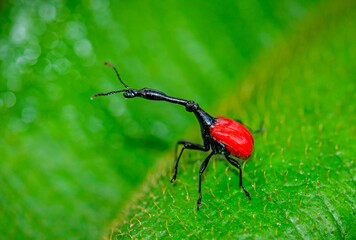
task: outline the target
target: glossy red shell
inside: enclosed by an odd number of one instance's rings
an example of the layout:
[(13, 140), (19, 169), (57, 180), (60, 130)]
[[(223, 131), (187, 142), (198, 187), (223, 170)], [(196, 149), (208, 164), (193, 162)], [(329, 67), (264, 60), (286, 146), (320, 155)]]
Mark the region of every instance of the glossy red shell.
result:
[(213, 139), (225, 145), (226, 149), (233, 155), (241, 159), (246, 159), (250, 157), (252, 153), (254, 145), (253, 137), (250, 131), (243, 125), (238, 122), (231, 119), (219, 116), (216, 120), (218, 121), (210, 127), (210, 131)]

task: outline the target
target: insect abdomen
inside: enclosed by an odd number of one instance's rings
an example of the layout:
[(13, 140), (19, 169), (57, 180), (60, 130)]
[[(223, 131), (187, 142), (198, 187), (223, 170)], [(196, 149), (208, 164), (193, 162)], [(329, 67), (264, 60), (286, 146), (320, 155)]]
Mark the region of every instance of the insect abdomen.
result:
[(250, 131), (243, 125), (231, 119), (220, 116), (216, 118), (216, 122), (210, 127), (210, 130), (213, 140), (217, 141), (225, 145), (226, 149), (233, 155), (241, 159), (248, 159), (251, 155), (253, 151), (254, 143), (253, 137)]

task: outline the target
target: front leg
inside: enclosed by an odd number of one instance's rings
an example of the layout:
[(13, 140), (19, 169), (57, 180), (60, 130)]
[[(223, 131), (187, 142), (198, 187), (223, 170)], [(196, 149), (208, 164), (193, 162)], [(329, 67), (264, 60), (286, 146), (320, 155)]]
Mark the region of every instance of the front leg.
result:
[(195, 143), (185, 140), (179, 140), (176, 145), (176, 149), (175, 154), (177, 154), (177, 151), (178, 145), (183, 145), (183, 147), (178, 157), (176, 156), (175, 171), (173, 178), (172, 177), (171, 182), (173, 182), (176, 180), (178, 165), (180, 159), (184, 150), (187, 149), (204, 151), (208, 151), (210, 148), (208, 144), (205, 145), (205, 146), (201, 144)]

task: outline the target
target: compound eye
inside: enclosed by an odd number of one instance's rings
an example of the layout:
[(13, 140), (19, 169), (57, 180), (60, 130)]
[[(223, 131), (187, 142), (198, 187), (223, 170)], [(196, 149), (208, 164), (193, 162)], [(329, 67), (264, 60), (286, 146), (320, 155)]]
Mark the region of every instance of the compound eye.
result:
[(135, 94), (134, 93), (130, 91), (127, 91), (122, 95), (126, 98), (131, 98), (135, 97)]

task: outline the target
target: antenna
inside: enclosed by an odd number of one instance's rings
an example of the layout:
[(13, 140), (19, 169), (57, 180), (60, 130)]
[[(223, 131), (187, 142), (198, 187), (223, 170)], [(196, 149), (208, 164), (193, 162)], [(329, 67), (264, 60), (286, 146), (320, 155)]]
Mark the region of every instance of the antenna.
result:
[(97, 97), (100, 96), (105, 96), (118, 93), (125, 92), (126, 92), (131, 89), (131, 88), (126, 85), (122, 80), (117, 70), (113, 65), (108, 62), (104, 62), (105, 65), (109, 66), (115, 70), (116, 74), (120, 81), (124, 86), (124, 87), (128, 89), (129, 90), (124, 89), (124, 90), (113, 91), (106, 93), (99, 93), (92, 96), (91, 99), (92, 100)]
[(103, 63), (108, 66), (109, 66), (114, 69), (118, 78), (123, 85), (128, 89), (130, 89), (121, 79), (119, 74), (117, 70), (113, 65), (108, 62)]
[(106, 93), (99, 93), (92, 96), (91, 99), (92, 100), (97, 97), (100, 96), (105, 96), (118, 93), (125, 92), (128, 90), (120, 90), (118, 91), (113, 91)]

